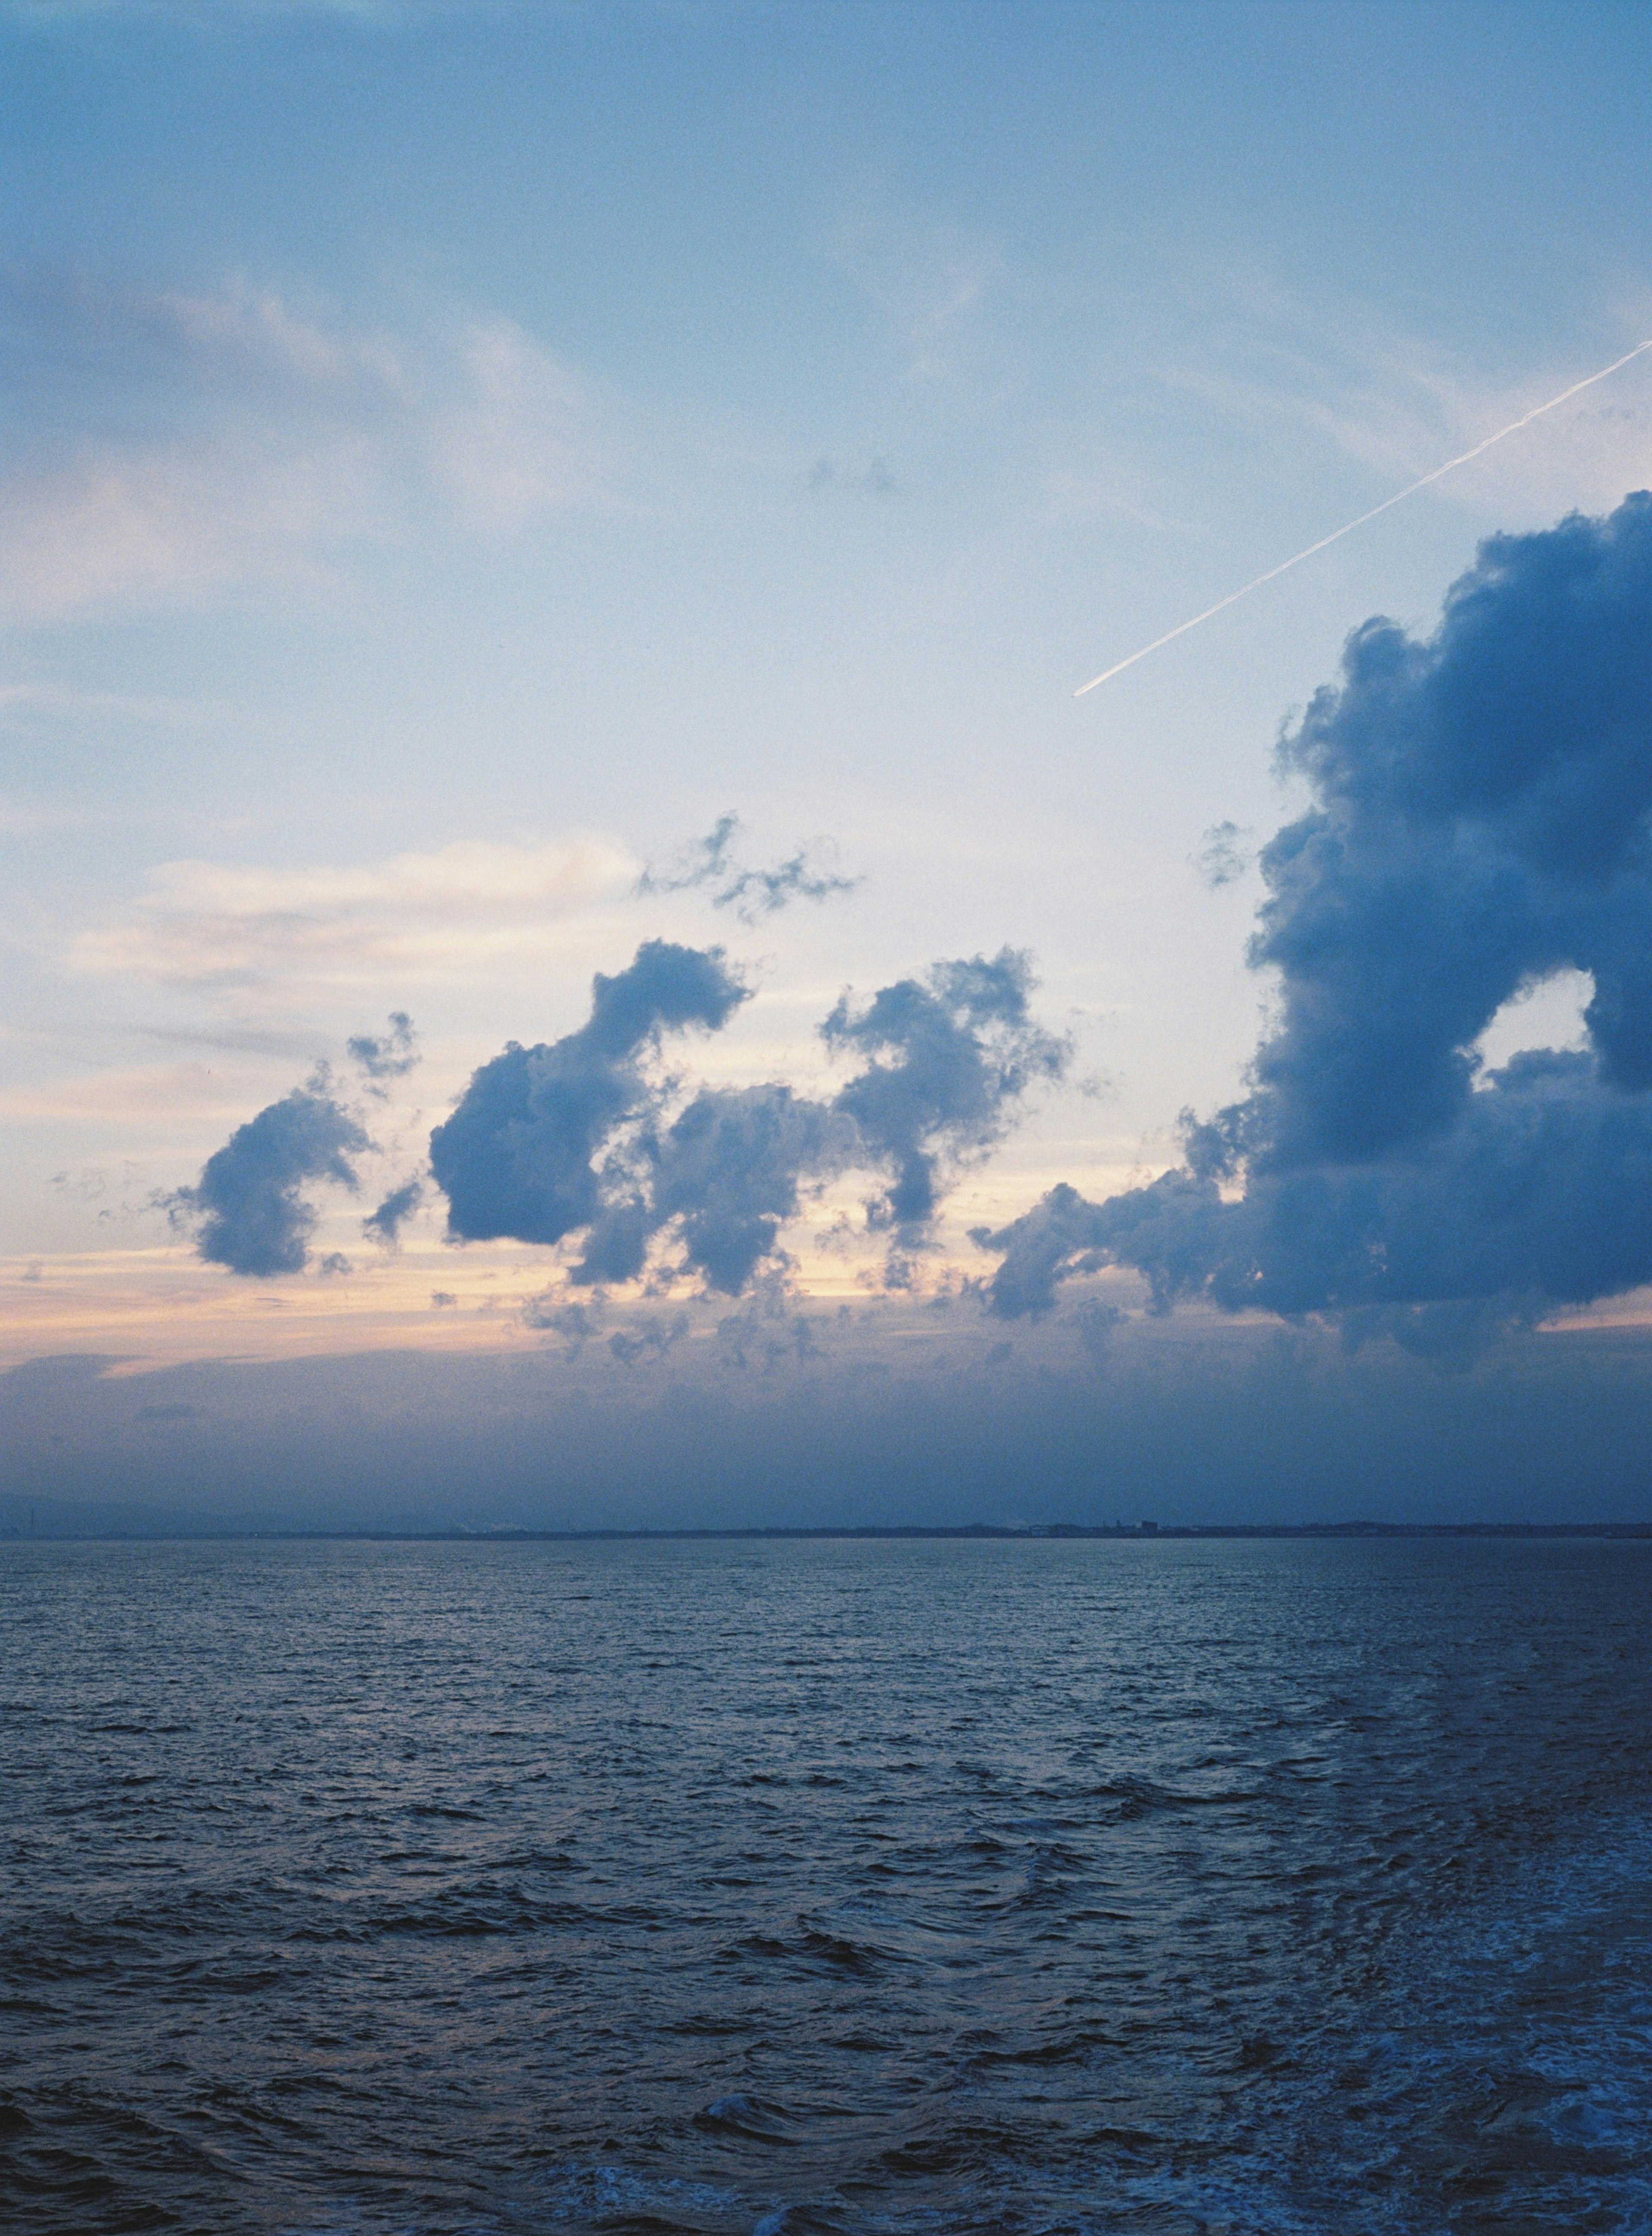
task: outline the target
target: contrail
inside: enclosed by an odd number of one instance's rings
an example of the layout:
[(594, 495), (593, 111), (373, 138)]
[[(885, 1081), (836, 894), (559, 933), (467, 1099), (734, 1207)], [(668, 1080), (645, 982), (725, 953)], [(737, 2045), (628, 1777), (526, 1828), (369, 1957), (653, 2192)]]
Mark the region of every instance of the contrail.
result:
[(1100, 674), (1072, 694), (1081, 697), (1398, 504), (1614, 373), (1652, 348), (1650, 337), (1603, 369), (1573, 384), (1557, 396), (1538, 405), (1459, 455), (1446, 462), (1352, 521), (1293, 556)]

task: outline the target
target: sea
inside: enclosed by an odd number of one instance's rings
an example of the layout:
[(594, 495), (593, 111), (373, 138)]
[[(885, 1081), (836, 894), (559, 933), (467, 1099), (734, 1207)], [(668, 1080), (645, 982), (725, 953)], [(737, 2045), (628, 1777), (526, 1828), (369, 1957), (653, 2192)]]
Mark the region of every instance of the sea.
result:
[(10, 1542), (0, 1546), (0, 2219), (8, 2236), (509, 2236), (586, 2231), (620, 2236), (1382, 2236), (1652, 2230), (1652, 1543), (1581, 1540), (1150, 1538), (1123, 1539)]

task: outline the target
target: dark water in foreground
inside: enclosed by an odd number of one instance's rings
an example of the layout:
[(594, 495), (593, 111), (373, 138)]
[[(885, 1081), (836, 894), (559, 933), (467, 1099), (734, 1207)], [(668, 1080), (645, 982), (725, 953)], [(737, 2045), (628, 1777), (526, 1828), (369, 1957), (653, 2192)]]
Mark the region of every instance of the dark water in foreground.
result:
[(0, 2223), (10, 2232), (1392, 2232), (1652, 2230), (1652, 1547), (1640, 1543), (1275, 1542), (0, 1546)]

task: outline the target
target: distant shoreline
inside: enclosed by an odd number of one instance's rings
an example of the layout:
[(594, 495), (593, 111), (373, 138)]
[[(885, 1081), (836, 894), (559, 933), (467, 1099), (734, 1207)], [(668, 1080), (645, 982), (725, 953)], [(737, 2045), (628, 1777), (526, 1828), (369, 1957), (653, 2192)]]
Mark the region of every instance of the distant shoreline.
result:
[(711, 1542), (948, 1541), (1144, 1542), (1195, 1540), (1428, 1538), (1652, 1540), (1652, 1522), (1479, 1523), (1353, 1522), (1181, 1525), (1148, 1522), (1102, 1525), (927, 1525), (546, 1529), (223, 1529), (135, 1530), (41, 1529), (33, 1532), (10, 1525), (0, 1529), (0, 1542), (341, 1542), (447, 1543), (463, 1544)]

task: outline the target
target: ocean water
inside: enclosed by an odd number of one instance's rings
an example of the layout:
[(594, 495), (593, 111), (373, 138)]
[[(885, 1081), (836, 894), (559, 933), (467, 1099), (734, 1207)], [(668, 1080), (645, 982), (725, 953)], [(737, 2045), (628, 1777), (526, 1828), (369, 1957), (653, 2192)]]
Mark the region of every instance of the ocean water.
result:
[(1269, 2236), (1652, 2229), (1652, 1547), (1636, 1542), (1288, 1541), (0, 1545), (0, 2223), (12, 2236), (603, 2231), (800, 2236), (802, 2232), (1253, 2232)]

